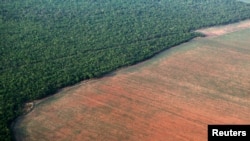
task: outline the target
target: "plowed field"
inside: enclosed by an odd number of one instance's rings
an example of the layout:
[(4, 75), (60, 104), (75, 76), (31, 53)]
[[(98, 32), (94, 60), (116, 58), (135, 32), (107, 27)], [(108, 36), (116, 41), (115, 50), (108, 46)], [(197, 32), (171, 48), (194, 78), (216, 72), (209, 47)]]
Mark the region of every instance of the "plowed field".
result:
[(250, 29), (244, 30), (230, 33), (212, 38), (208, 38), (196, 39), (192, 41), (173, 48), (157, 56), (152, 59), (130, 67), (122, 69), (102, 78), (94, 80), (86, 81), (73, 87), (68, 88), (44, 100), (38, 102), (32, 111), (18, 119), (14, 127), (17, 140), (36, 141), (93, 141), (97, 140), (108, 141), (189, 141), (207, 141), (207, 124), (250, 124)]

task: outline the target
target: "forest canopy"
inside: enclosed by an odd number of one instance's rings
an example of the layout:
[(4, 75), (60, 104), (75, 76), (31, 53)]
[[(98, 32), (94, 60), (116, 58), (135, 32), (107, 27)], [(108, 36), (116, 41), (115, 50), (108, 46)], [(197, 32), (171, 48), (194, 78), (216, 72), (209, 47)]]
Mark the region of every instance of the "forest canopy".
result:
[(60, 88), (71, 85), (83, 80), (101, 76), (120, 67), (130, 65), (149, 58), (162, 51), (202, 35), (193, 31), (199, 28), (230, 23), (250, 18), (250, 5), (245, 3), (234, 0), (1, 0), (0, 11), (0, 117), (0, 140), (11, 140), (10, 124), (16, 117), (22, 114), (24, 103), (47, 96), (54, 93)]

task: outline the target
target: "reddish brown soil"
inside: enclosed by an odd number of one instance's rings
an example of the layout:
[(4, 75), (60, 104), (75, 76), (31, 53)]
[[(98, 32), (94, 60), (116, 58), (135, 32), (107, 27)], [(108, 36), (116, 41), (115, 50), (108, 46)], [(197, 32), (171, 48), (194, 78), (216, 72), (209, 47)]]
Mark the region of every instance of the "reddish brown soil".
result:
[(96, 80), (91, 80), (61, 92), (37, 104), (31, 112), (18, 120), (15, 127), (17, 140), (37, 141), (38, 140), (50, 141), (54, 140), (67, 141), (91, 141), (95, 140), (110, 141), (176, 141), (207, 141), (207, 124), (250, 124), (250, 49), (249, 45), (250, 37), (250, 29), (242, 39), (236, 39), (241, 33), (223, 37), (202, 39), (173, 48), (153, 59), (140, 64), (117, 71), (115, 75), (106, 77)]
[(233, 32), (248, 28), (250, 28), (250, 20), (245, 20), (247, 21), (238, 22), (240, 23), (231, 24), (224, 26), (220, 26), (208, 28), (203, 29), (199, 30), (196, 31), (206, 34), (209, 37), (213, 37), (222, 35)]

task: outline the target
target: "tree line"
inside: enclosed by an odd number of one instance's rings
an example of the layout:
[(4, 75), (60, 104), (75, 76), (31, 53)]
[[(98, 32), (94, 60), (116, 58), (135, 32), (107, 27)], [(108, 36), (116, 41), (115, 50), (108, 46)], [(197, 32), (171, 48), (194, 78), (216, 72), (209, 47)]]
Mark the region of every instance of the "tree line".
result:
[(10, 124), (16, 117), (22, 114), (24, 103), (47, 96), (54, 93), (60, 88), (71, 85), (83, 80), (101, 76), (120, 67), (131, 65), (149, 58), (162, 51), (202, 35), (193, 31), (199, 28), (230, 23), (250, 18), (250, 5), (234, 0), (161, 0), (156, 1), (150, 0), (73, 0), (69, 1), (65, 0), (1, 0), (0, 11), (0, 110), (0, 139), (4, 141), (13, 139), (10, 131)]

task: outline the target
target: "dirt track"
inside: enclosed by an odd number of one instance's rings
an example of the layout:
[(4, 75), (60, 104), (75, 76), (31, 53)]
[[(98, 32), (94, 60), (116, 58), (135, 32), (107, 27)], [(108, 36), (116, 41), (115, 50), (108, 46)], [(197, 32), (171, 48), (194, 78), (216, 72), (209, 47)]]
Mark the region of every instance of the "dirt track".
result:
[(48, 140), (91, 141), (95, 140), (112, 141), (116, 140), (143, 141), (188, 141), (192, 140), (197, 141), (207, 141), (207, 124), (250, 124), (250, 51), (250, 29), (242, 31), (212, 38), (206, 38), (192, 41), (169, 50), (150, 60), (137, 65), (122, 69), (109, 76), (96, 80), (91, 80), (73, 87), (65, 90), (37, 104), (33, 111), (18, 120), (15, 127), (17, 140), (37, 141), (35, 140)]

